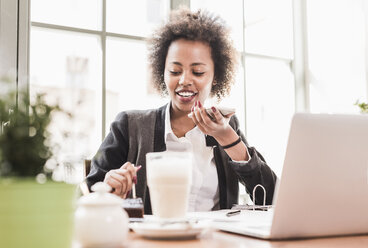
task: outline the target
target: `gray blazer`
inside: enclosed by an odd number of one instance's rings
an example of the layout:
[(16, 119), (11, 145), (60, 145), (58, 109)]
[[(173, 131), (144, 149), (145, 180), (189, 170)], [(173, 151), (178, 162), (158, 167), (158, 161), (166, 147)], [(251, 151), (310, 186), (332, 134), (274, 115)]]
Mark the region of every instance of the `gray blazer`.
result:
[[(111, 125), (110, 132), (102, 143), (97, 153), (92, 160), (90, 172), (86, 179), (89, 189), (95, 183), (99, 181), (103, 181), (106, 173), (110, 170), (120, 168), (124, 163), (128, 161), (136, 165), (142, 165), (141, 169), (137, 174), (137, 184), (136, 191), (137, 197), (142, 197), (145, 209), (145, 214), (151, 214), (151, 207), (150, 203), (149, 192), (146, 181), (145, 155), (149, 152), (156, 152), (165, 151), (166, 147), (164, 138), (166, 105), (158, 109), (133, 111), (126, 111), (119, 113), (115, 120)], [(267, 192), (266, 199), (266, 204), (272, 204), (273, 195), (277, 178), (275, 174), (266, 163), (261, 154), (253, 147), (249, 147), (243, 134), (239, 129), (238, 120), (234, 114), (229, 121), (231, 126), (243, 140), (246, 145), (251, 156), (251, 160), (245, 164), (232, 161), (226, 153), (218, 144), (216, 140), (210, 136), (206, 136), (206, 144), (213, 147), (214, 157), (218, 175), (220, 206), (221, 209), (230, 208), (238, 202), (239, 181), (246, 187), (246, 191), (252, 193), (254, 186), (260, 184), (264, 186)], [(263, 191), (258, 187), (256, 194), (255, 204), (263, 204)]]

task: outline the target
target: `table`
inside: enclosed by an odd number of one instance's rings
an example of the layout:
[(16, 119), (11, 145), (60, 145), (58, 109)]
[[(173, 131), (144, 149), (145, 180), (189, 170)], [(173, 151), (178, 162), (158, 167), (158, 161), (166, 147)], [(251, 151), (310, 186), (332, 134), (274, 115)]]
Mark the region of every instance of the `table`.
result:
[(329, 248), (368, 248), (368, 235), (362, 236), (349, 236), (339, 237), (321, 238), (297, 240), (277, 241), (268, 241), (219, 231), (215, 231), (199, 239), (191, 240), (174, 240), (170, 241), (162, 240), (151, 240), (142, 238), (133, 232), (129, 232), (128, 239), (126, 247), (131, 248), (159, 248), (171, 247), (180, 248), (223, 248), (227, 247), (236, 248), (244, 248), (248, 247), (257, 248)]

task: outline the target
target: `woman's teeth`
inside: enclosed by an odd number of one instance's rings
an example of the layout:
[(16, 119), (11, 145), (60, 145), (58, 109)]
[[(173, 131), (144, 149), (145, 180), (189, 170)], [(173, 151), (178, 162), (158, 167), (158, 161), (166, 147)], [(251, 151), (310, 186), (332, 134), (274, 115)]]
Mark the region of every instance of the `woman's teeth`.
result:
[(197, 93), (191, 92), (177, 92), (178, 95), (182, 97), (191, 97), (195, 95)]

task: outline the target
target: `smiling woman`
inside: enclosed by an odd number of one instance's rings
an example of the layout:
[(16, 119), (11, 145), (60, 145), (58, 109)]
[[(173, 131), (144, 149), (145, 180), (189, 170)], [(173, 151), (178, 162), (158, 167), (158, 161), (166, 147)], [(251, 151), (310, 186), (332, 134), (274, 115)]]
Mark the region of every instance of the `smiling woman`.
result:
[[(169, 103), (157, 109), (124, 111), (119, 114), (111, 126), (110, 132), (103, 142), (92, 162), (91, 171), (87, 177), (87, 182), (90, 188), (95, 182), (104, 181), (114, 188), (113, 192), (123, 198), (132, 196), (130, 192), (133, 181), (137, 184), (136, 195), (144, 200), (145, 214), (151, 214), (150, 196), (147, 187), (145, 154), (151, 152), (172, 151), (181, 146), (185, 146), (193, 155), (193, 173), (188, 205), (189, 211), (207, 211), (230, 207), (238, 201), (239, 181), (245, 185), (248, 192), (252, 191), (255, 185), (260, 184), (266, 188), (267, 194), (266, 203), (271, 205), (276, 180), (276, 176), (256, 149), (248, 145), (244, 135), (239, 127), (239, 121), (233, 113), (223, 116), (215, 106), (210, 107), (214, 115), (210, 118), (203, 106), (210, 96), (215, 96), (219, 99), (228, 94), (235, 76), (236, 54), (226, 25), (220, 17), (201, 10), (194, 12), (182, 8), (171, 13), (170, 20), (157, 30), (149, 41), (149, 61), (152, 68), (153, 83), (163, 95), (169, 95)], [(257, 203), (263, 202), (263, 192), (257, 192), (257, 199), (252, 199)], [(142, 169), (138, 174), (132, 165), (141, 165)]]
[[(235, 69), (237, 65), (237, 54), (229, 35), (229, 31), (222, 19), (217, 19), (217, 16), (209, 13), (204, 14), (200, 11), (195, 14), (191, 15), (184, 10), (179, 11), (172, 13), (170, 22), (156, 31), (149, 41), (149, 60), (152, 71), (153, 82), (160, 92), (167, 92), (163, 74), (167, 61), (168, 50), (173, 46), (172, 42), (181, 39), (194, 42), (194, 41), (201, 42), (203, 47), (205, 44), (209, 50), (214, 68), (214, 82), (211, 93), (220, 99), (230, 93), (231, 86), (234, 82), (235, 73)], [(182, 52), (184, 53), (188, 50)]]
[(209, 97), (212, 88), (214, 84), (214, 64), (211, 57), (211, 47), (203, 42), (197, 41), (193, 41), (182, 39), (173, 41), (168, 50), (165, 66), (164, 77), (165, 84), (172, 101), (172, 106), (173, 110), (181, 110), (189, 113), (196, 100), (203, 102)]
[(214, 85), (214, 64), (211, 57), (211, 47), (205, 43), (198, 41), (194, 41), (183, 39), (179, 39), (172, 42), (168, 50), (165, 66), (164, 77), (165, 85), (171, 99), (171, 126), (174, 133), (177, 137), (182, 137), (189, 131), (195, 127), (195, 123), (189, 118), (186, 117), (191, 111), (197, 100), (198, 101), (204, 103), (209, 96)]

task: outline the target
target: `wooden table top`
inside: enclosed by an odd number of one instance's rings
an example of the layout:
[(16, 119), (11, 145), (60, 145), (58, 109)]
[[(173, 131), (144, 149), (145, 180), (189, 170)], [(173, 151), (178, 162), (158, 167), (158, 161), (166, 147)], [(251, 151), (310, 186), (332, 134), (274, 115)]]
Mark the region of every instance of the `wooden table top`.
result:
[(297, 240), (277, 241), (268, 241), (219, 231), (215, 231), (197, 239), (189, 240), (152, 240), (143, 238), (133, 232), (129, 232), (126, 247), (133, 248), (138, 248), (142, 247), (147, 248), (158, 247), (163, 248), (167, 247), (184, 248), (221, 248), (225, 247), (240, 248), (250, 247), (255, 248), (323, 248), (368, 248), (368, 235), (362, 236), (351, 236), (339, 237), (321, 238)]

